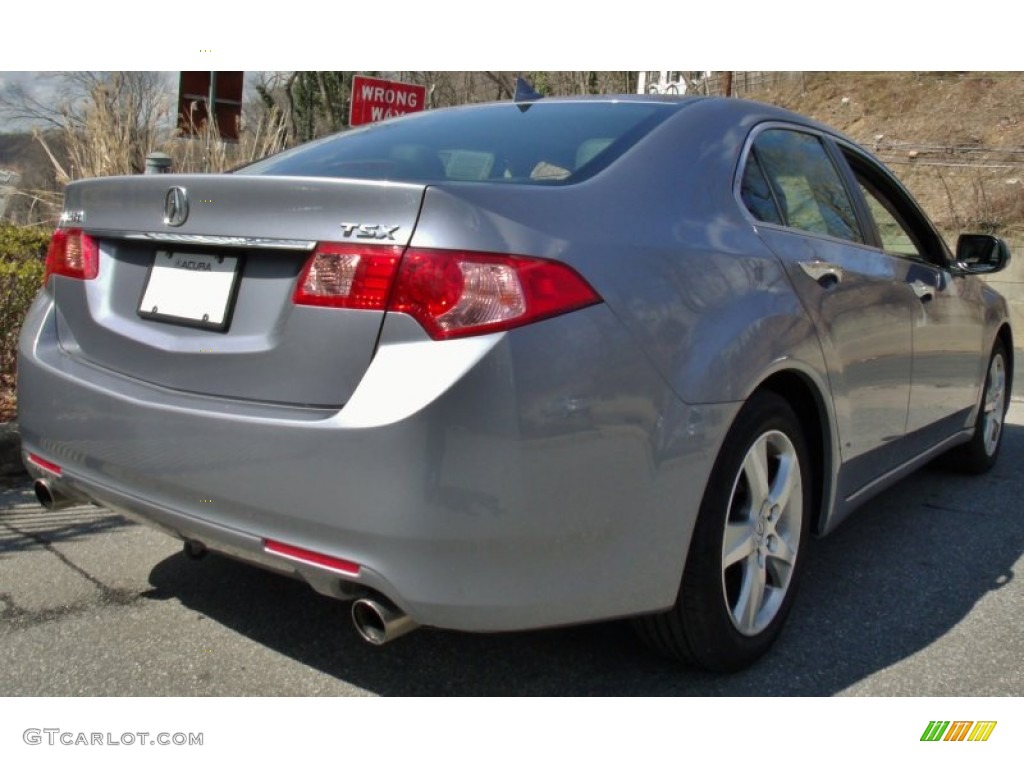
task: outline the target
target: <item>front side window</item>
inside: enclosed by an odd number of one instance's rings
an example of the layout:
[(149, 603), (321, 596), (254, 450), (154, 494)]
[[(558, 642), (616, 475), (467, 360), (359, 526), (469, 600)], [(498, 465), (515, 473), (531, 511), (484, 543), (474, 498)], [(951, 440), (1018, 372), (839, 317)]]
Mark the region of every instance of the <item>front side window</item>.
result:
[(847, 147), (840, 147), (855, 177), (878, 235), (882, 249), (890, 254), (943, 266), (949, 262), (950, 255), (944, 242), (910, 195), (874, 161)]
[(902, 223), (893, 205), (862, 180), (858, 179), (859, 185), (877, 229), (881, 241), (882, 247), (887, 253), (914, 258), (921, 258), (921, 250), (914, 237)]
[[(757, 163), (772, 192), (778, 215), (786, 226), (809, 232), (861, 243), (863, 239), (850, 198), (838, 172), (820, 139), (814, 135), (786, 129), (772, 129), (762, 132), (755, 140), (748, 165), (752, 162)], [(754, 186), (750, 186), (751, 194), (743, 194), (744, 201), (751, 213), (759, 220), (774, 223), (772, 208), (763, 203), (763, 194), (755, 194)], [(746, 168), (743, 187), (747, 187)], [(751, 184), (757, 184), (755, 175)]]

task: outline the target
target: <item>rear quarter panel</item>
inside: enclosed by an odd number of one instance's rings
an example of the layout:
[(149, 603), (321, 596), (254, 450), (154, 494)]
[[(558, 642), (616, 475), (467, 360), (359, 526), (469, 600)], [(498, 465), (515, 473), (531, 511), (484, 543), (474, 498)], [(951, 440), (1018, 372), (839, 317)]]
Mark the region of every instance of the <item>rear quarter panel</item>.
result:
[(682, 110), (598, 175), (578, 184), (553, 187), (482, 184), (451, 184), (429, 188), (411, 245), (423, 247), (453, 247), (530, 255), (561, 260), (573, 266), (594, 286), (682, 401), (692, 403), (742, 402), (770, 372), (790, 366), (805, 372), (820, 387), (827, 380), (818, 337), (777, 258), (765, 247), (733, 197), (733, 178), (745, 136), (762, 118), (730, 103), (700, 102)]

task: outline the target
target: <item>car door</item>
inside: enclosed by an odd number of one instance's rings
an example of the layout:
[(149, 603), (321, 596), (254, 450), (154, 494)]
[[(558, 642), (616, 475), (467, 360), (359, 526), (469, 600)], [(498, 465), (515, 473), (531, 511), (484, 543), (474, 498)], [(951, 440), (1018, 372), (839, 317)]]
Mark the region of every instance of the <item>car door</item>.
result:
[(960, 430), (979, 396), (980, 368), (988, 351), (984, 349), (984, 319), (979, 282), (950, 270), (951, 256), (944, 242), (905, 189), (880, 165), (853, 147), (840, 145), (864, 201), (877, 244), (885, 254), (904, 261), (908, 268), (908, 284), (918, 300), (912, 323), (913, 357), (906, 448), (911, 455), (925, 450), (943, 438)]
[(843, 464), (839, 491), (844, 499), (898, 463), (898, 447), (906, 429), (912, 370), (912, 327), (920, 312), (920, 301), (910, 287), (912, 263), (886, 253), (869, 242), (863, 208), (849, 187), (848, 172), (826, 137), (808, 128), (769, 123), (755, 131), (745, 154), (740, 184), (741, 198), (757, 224), (758, 235), (781, 260), (803, 304), (816, 325), (828, 370)]

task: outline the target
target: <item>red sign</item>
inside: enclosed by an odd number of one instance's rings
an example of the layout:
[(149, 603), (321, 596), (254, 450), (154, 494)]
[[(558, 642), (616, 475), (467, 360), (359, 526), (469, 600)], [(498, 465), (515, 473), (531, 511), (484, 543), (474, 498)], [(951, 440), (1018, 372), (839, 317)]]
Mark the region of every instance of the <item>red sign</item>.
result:
[(384, 120), (401, 115), (424, 110), (426, 100), (426, 88), (424, 86), (357, 75), (353, 77), (349, 125), (354, 126)]

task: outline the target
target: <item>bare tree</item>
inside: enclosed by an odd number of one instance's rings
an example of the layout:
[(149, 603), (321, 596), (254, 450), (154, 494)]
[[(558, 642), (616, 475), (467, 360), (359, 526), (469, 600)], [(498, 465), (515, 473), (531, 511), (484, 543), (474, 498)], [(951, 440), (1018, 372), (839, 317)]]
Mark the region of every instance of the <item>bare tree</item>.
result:
[(494, 98), (499, 100), (504, 99), (511, 99), (515, 93), (515, 78), (511, 73), (505, 72), (483, 72), (484, 77), (491, 82), (498, 88)]
[(183, 172), (221, 171), (269, 155), (285, 147), (288, 128), (283, 96), (277, 93), (287, 78), (273, 74), (256, 82), (256, 97), (244, 106), (237, 142), (223, 142), (215, 124), (206, 124), (193, 136), (178, 136), (174, 108), (175, 84), (167, 73), (147, 72), (69, 72), (43, 76), (49, 98), (38, 97), (18, 85), (0, 93), (0, 110), (6, 118), (28, 124), (49, 165), (49, 178), (42, 184), (35, 173), (32, 186), (23, 185), (22, 190), (43, 218), (54, 218), (60, 211), (63, 184), (80, 178), (141, 173), (144, 169), (146, 155), (157, 149), (172, 155), (174, 169)]
[(146, 154), (155, 148), (169, 119), (171, 90), (165, 72), (64, 72), (48, 76), (57, 98), (51, 103), (44, 103), (19, 86), (6, 89), (0, 96), (0, 109), (7, 118), (29, 122), (54, 165), (58, 183), (91, 176), (136, 173), (142, 172)]

